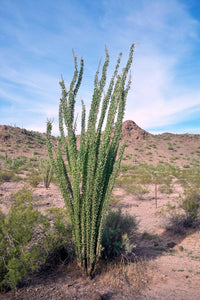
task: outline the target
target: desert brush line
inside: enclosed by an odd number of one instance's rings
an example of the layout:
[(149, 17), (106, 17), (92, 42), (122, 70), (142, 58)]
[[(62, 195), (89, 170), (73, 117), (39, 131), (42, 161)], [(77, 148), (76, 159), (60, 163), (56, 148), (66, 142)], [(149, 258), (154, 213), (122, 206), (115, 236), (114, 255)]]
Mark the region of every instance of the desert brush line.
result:
[[(60, 84), (62, 91), (59, 108), (59, 123), (60, 137), (56, 153), (54, 150), (50, 139), (52, 127), (52, 122), (47, 120), (47, 144), (48, 154), (62, 194), (66, 207), (69, 221), (71, 225), (73, 238), (78, 262), (89, 276), (93, 276), (96, 264), (101, 254), (101, 243), (102, 231), (109, 201), (120, 166), (124, 151), (125, 145), (124, 143), (118, 152), (127, 95), (131, 84), (131, 77), (127, 80), (128, 75), (132, 62), (134, 47), (133, 43), (130, 48), (129, 57), (125, 66), (120, 75), (118, 72), (122, 54), (119, 55), (113, 75), (110, 80), (107, 90), (104, 91), (106, 82), (107, 72), (109, 61), (109, 54), (106, 47), (105, 50), (106, 57), (102, 69), (101, 77), (99, 79), (100, 68), (100, 64), (97, 70), (94, 80), (94, 88), (88, 120), (86, 125), (86, 110), (83, 100), (82, 104), (81, 129), (79, 148), (77, 145), (77, 138), (75, 133), (76, 127), (76, 122), (74, 116), (76, 97), (82, 81), (84, 66), (84, 61), (81, 57), (80, 63), (80, 67), (78, 70), (77, 57), (74, 54), (74, 72), (69, 89), (67, 91), (63, 78), (61, 78)], [(67, 128), (67, 138), (65, 137), (64, 126)], [(105, 124), (104, 132), (102, 134), (102, 125)]]

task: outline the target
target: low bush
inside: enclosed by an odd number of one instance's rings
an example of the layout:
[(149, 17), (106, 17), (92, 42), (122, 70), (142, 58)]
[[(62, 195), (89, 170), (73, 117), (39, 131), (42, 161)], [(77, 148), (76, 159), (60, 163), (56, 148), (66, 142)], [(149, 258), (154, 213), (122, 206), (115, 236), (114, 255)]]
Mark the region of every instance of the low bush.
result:
[(200, 223), (200, 191), (198, 190), (188, 189), (185, 193), (184, 197), (183, 197), (180, 205), (176, 208), (170, 211), (170, 214), (167, 222), (166, 229), (173, 231), (175, 233), (184, 233), (186, 228), (193, 227), (198, 227)]
[(200, 213), (200, 191), (198, 190), (188, 189), (190, 190), (186, 191), (185, 196), (182, 201), (181, 207), (184, 211), (187, 219), (189, 223), (190, 224), (192, 225), (196, 223)]
[(169, 194), (173, 193), (173, 188), (171, 184), (165, 183), (167, 184), (162, 184), (158, 189), (158, 191), (165, 194)]
[(0, 171), (0, 184), (5, 183), (3, 182), (16, 181), (20, 181), (21, 179), (20, 177), (16, 175), (13, 171), (7, 170), (4, 170)]
[(131, 240), (135, 231), (136, 231), (137, 227), (137, 223), (134, 217), (127, 215), (128, 214), (124, 215), (121, 213), (121, 209), (116, 211), (110, 211), (107, 216), (105, 221), (103, 233), (102, 238), (102, 257), (108, 259), (112, 259), (115, 257), (120, 256), (120, 255), (123, 251), (130, 252), (133, 247)]
[(51, 164), (49, 160), (44, 160), (44, 159), (40, 161), (40, 166), (39, 164), (40, 171), (42, 175), (44, 185), (46, 189), (49, 188), (50, 184), (52, 180), (53, 174), (53, 169)]
[(186, 164), (182, 166), (184, 167), (182, 168), (190, 168), (190, 165)]
[(10, 180), (12, 179), (14, 174), (8, 171), (2, 171), (0, 174), (0, 183), (12, 181)]
[(143, 197), (145, 193), (146, 195), (149, 191), (148, 188), (144, 185), (136, 184), (131, 185), (127, 186), (126, 190), (127, 192), (133, 194), (138, 200), (142, 200), (144, 199)]
[(175, 212), (172, 212), (167, 220), (166, 227), (167, 230), (171, 231), (176, 234), (184, 234), (185, 232), (185, 225), (187, 224), (185, 215), (183, 214), (178, 213), (174, 211)]
[(7, 166), (11, 169), (16, 170), (18, 169), (27, 163), (28, 159), (24, 156), (20, 156), (16, 158), (13, 158), (15, 157), (9, 158), (6, 160)]
[(42, 178), (41, 174), (40, 176), (38, 172), (33, 170), (33, 172), (29, 173), (27, 177), (27, 182), (33, 187), (37, 187), (42, 179)]
[(120, 169), (120, 171), (125, 172), (129, 170), (131, 170), (135, 169), (135, 166), (134, 166), (130, 164), (121, 164)]
[[(22, 199), (18, 199), (11, 207), (8, 215), (3, 215), (1, 212), (0, 220), (1, 218), (0, 227), (0, 254), (1, 258), (0, 275), (0, 287), (10, 288), (8, 287), (14, 288), (21, 279), (28, 271), (37, 269), (39, 265), (43, 262), (43, 256), (40, 252), (40, 248), (34, 245), (30, 246), (31, 241), (38, 230), (44, 234), (47, 229), (47, 224), (46, 220), (38, 211), (34, 211), (31, 203), (25, 203)], [(41, 225), (39, 230), (38, 225)]]
[(49, 216), (44, 216), (37, 210), (33, 209), (33, 198), (31, 190), (23, 189), (12, 195), (15, 199), (7, 215), (0, 212), (0, 289), (4, 289), (15, 288), (20, 281), (27, 276), (28, 273), (39, 269), (41, 265), (45, 263), (46, 259), (59, 248), (66, 243), (67, 238), (69, 235), (69, 230), (68, 225), (65, 224), (63, 220), (66, 220), (66, 215), (63, 219), (59, 213), (50, 214), (53, 216), (51, 223), (49, 220)]

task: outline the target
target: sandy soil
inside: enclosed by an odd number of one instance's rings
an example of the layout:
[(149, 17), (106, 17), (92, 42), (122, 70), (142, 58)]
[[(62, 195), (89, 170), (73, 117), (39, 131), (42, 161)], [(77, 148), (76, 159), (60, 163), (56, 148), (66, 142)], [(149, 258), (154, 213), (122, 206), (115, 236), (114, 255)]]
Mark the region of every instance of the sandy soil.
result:
[[(157, 206), (157, 210), (154, 195), (154, 186), (149, 186), (150, 192), (143, 200), (138, 200), (131, 195), (126, 195), (122, 190), (118, 189), (114, 190), (115, 194), (120, 194), (123, 200), (122, 203), (122, 209), (132, 215), (135, 215), (139, 223), (139, 230), (141, 233), (146, 232), (156, 237), (151, 240), (144, 240), (138, 241), (137, 249), (141, 256), (142, 254), (154, 262), (156, 266), (152, 279), (152, 283), (145, 289), (137, 299), (192, 299), (200, 299), (200, 285), (199, 287), (200, 274), (199, 270), (200, 266), (200, 232), (189, 231), (184, 236), (171, 234), (164, 229), (163, 222), (164, 220), (155, 212), (157, 212), (165, 207), (167, 203), (173, 204), (177, 202), (177, 198), (182, 188), (178, 185), (174, 186), (174, 190), (175, 192), (169, 195), (158, 193)], [(157, 249), (156, 251), (150, 252), (151, 248)], [(170, 243), (175, 244), (172, 249)], [(159, 247), (163, 250), (165, 251), (159, 251)]]
[[(0, 296), (1, 299), (30, 299), (111, 299), (165, 299), (170, 300), (175, 299), (200, 300), (200, 232), (193, 229), (189, 231), (184, 235), (174, 235), (165, 230), (163, 226), (163, 219), (157, 212), (164, 208), (169, 201), (172, 204), (177, 201), (177, 197), (181, 189), (178, 185), (173, 188), (175, 192), (169, 195), (158, 193), (158, 206), (156, 209), (154, 194), (154, 185), (148, 187), (150, 192), (144, 196), (144, 199), (140, 200), (133, 196), (127, 194), (121, 189), (115, 189), (114, 194), (119, 196), (121, 200), (120, 205), (123, 211), (135, 216), (139, 223), (139, 234), (136, 240), (136, 247), (135, 252), (138, 257), (144, 257), (150, 264), (148, 271), (151, 278), (148, 282), (147, 286), (138, 294), (134, 294), (129, 291), (117, 290), (112, 287), (100, 284), (100, 278), (98, 274), (95, 279), (91, 280), (82, 277), (75, 272), (74, 266), (63, 266), (56, 270), (46, 272), (35, 275), (31, 280), (29, 285)], [(43, 211), (47, 208), (53, 205), (59, 207), (63, 207), (63, 201), (59, 189), (53, 183), (47, 191), (41, 184), (34, 191), (34, 196), (41, 198), (37, 207)], [(23, 182), (14, 183), (8, 182), (0, 185), (0, 191), (1, 199), (0, 206), (3, 211), (7, 212), (9, 205), (8, 199), (10, 194), (18, 190), (23, 186)]]

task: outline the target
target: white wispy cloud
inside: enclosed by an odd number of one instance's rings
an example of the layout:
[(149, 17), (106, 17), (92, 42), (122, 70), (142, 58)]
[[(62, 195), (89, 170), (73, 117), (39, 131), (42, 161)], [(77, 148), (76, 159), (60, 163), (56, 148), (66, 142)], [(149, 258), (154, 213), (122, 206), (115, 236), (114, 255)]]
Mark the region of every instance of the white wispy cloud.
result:
[[(189, 118), (195, 112), (199, 112), (200, 93), (196, 72), (198, 67), (193, 60), (194, 75), (188, 70), (186, 61), (194, 55), (195, 49), (200, 43), (198, 32), (200, 26), (199, 21), (192, 17), (185, 2), (174, 0), (163, 1), (157, 0), (144, 0), (138, 1), (126, 0), (94, 1), (88, 6), (81, 1), (68, 2), (60, 0), (56, 3), (43, 0), (39, 2), (25, 2), (21, 3), (8, 0), (3, 0), (0, 10), (0, 25), (2, 29), (0, 36), (0, 43), (2, 47), (0, 55), (0, 102), (2, 115), (0, 117), (4, 122), (15, 117), (15, 123), (23, 123), (24, 127), (44, 131), (46, 118), (55, 118), (55, 129), (60, 93), (58, 81), (62, 72), (68, 87), (73, 71), (73, 61), (70, 48), (74, 47), (77, 53), (85, 58), (85, 74), (83, 80), (83, 85), (77, 99), (78, 109), (80, 115), (80, 98), (84, 99), (88, 110), (91, 97), (93, 77), (105, 44), (107, 44), (111, 57), (111, 68), (115, 62), (117, 55), (121, 51), (125, 54), (122, 62), (122, 66), (126, 60), (131, 42), (140, 42), (140, 45), (136, 45), (132, 71), (132, 88), (128, 97), (125, 119), (132, 119), (142, 127), (147, 128), (153, 128), (170, 125)], [(193, 84), (189, 86), (188, 81), (189, 76)]]
[(146, 5), (141, 5), (142, 9), (130, 12), (127, 17), (128, 23), (136, 27), (141, 37), (141, 44), (137, 50), (133, 71), (133, 88), (129, 95), (127, 106), (126, 118), (133, 119), (145, 128), (150, 128), (174, 124), (190, 115), (192, 111), (200, 111), (200, 91), (198, 86), (190, 88), (187, 84), (184, 86), (179, 86), (177, 82), (177, 73), (182, 74), (178, 71), (186, 57), (193, 49), (192, 39), (198, 41), (197, 30), (199, 23), (190, 16), (183, 5), (178, 1), (161, 2), (159, 1), (140, 1)]

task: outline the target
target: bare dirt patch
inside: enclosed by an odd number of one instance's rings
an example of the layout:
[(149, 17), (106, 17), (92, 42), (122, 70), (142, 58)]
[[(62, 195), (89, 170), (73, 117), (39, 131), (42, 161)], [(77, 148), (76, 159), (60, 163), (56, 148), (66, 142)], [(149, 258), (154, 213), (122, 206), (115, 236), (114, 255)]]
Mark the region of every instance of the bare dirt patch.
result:
[[(92, 280), (85, 278), (73, 264), (59, 266), (58, 268), (45, 270), (30, 277), (26, 286), (19, 288), (15, 291), (11, 291), (3, 295), (1, 295), (2, 299), (88, 299), (198, 299), (200, 292), (199, 282), (200, 278), (200, 232), (193, 229), (187, 231), (186, 235), (175, 235), (165, 230), (163, 226), (163, 219), (157, 212), (169, 203), (172, 204), (177, 201), (177, 196), (181, 188), (177, 185), (174, 193), (168, 195), (159, 193), (158, 198), (158, 207), (156, 210), (154, 194), (154, 185), (149, 185), (149, 193), (144, 196), (143, 200), (139, 200), (134, 196), (126, 193), (123, 189), (116, 188), (112, 194), (120, 196), (120, 204), (122, 211), (136, 216), (139, 224), (139, 231), (135, 239), (135, 246), (134, 253), (138, 260), (146, 261), (147, 266), (139, 276), (140, 284), (140, 289), (135, 288), (130, 282), (126, 284), (120, 285), (120, 276), (112, 276), (117, 273), (114, 266), (109, 269), (104, 269)], [(46, 190), (41, 183), (34, 191), (34, 196), (40, 200), (36, 202), (37, 208), (43, 211), (53, 206), (60, 207), (64, 206), (60, 192), (58, 188), (54, 183)], [(17, 191), (23, 186), (23, 182), (8, 182), (0, 185), (1, 201), (1, 209), (6, 212), (10, 206), (8, 200), (10, 194)]]

